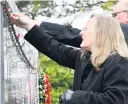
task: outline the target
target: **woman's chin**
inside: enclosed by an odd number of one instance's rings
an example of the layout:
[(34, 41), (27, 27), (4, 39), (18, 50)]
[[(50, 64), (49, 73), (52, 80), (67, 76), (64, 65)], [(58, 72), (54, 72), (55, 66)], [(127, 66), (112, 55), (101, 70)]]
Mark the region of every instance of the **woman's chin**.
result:
[(86, 46), (82, 44), (80, 44), (81, 49), (84, 49), (90, 51), (90, 50), (91, 49)]
[(85, 45), (84, 47), (81, 43), (80, 45), (81, 49), (85, 49)]
[(81, 49), (82, 48), (86, 47), (82, 42), (80, 45)]

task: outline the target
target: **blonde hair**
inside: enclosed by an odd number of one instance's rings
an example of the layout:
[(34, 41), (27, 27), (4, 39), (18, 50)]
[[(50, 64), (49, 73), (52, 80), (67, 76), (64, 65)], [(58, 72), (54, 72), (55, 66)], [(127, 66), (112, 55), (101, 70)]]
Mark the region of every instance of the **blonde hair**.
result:
[(112, 52), (117, 52), (119, 55), (123, 57), (127, 57), (128, 59), (128, 48), (126, 43), (125, 40), (123, 33), (121, 29), (120, 24), (117, 20), (112, 17), (100, 15), (96, 15), (91, 19), (94, 19), (94, 24), (92, 28), (93, 28), (93, 37), (94, 35), (93, 40), (92, 51), (91, 60), (93, 65), (96, 69), (96, 71), (98, 71), (101, 69), (99, 68), (109, 56)]

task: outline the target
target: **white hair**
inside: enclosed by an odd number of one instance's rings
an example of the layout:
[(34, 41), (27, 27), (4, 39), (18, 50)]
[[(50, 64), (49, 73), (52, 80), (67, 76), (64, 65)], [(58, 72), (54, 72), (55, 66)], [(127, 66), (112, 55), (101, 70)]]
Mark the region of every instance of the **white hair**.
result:
[(116, 7), (119, 7), (121, 11), (122, 10), (128, 10), (128, 0), (120, 0), (116, 5)]

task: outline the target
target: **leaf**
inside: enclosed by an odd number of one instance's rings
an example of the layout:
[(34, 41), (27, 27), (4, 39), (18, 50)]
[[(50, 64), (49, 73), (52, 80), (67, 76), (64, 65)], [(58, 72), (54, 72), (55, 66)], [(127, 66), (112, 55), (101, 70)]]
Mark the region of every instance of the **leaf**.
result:
[(109, 1), (102, 5), (101, 7), (105, 10), (112, 11), (112, 8), (111, 8), (117, 1), (116, 0), (114, 1), (109, 0)]
[(81, 11), (79, 12), (85, 12), (85, 8), (83, 7), (82, 6), (79, 10)]

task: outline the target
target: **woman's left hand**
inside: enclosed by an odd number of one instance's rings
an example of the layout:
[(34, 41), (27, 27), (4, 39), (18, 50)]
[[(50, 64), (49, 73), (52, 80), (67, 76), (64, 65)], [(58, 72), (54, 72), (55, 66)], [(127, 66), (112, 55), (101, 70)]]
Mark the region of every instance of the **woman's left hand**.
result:
[(70, 90), (68, 90), (62, 94), (59, 99), (60, 104), (71, 104), (69, 103), (72, 97), (72, 95), (74, 92)]

